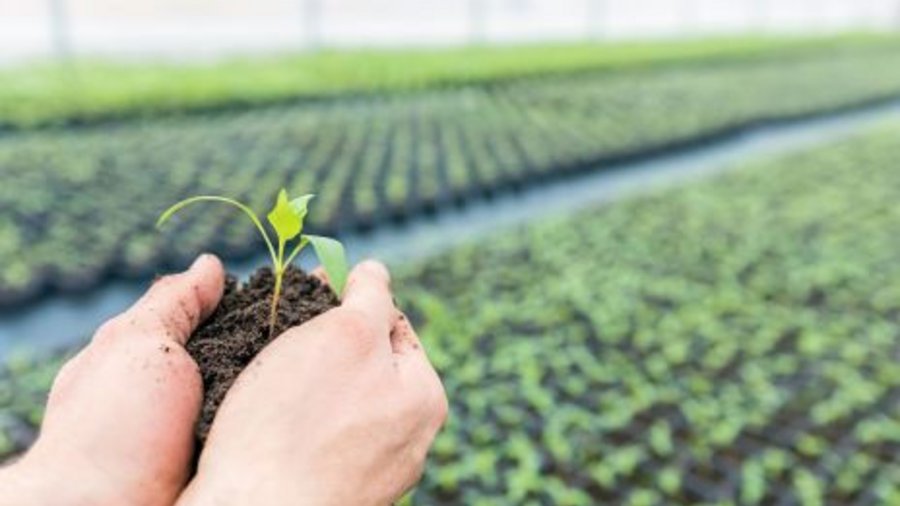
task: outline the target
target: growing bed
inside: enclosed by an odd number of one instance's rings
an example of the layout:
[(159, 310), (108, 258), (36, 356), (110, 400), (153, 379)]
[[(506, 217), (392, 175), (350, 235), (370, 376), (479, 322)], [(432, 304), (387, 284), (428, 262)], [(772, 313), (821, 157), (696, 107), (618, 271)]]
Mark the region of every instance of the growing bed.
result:
[(169, 203), (190, 195), (207, 193), (236, 195), (256, 209), (263, 209), (279, 187), (317, 192), (315, 229), (327, 234), (349, 227), (366, 227), (558, 176), (614, 162), (704, 142), (763, 122), (785, 120), (883, 101), (900, 96), (900, 53), (889, 47), (849, 45), (766, 58), (655, 66), (612, 72), (563, 74), (407, 94), (363, 97), (260, 109), (239, 113), (131, 122), (99, 127), (17, 133), (0, 136), (0, 213), (5, 219), (0, 222), (0, 308), (24, 302), (52, 290), (83, 290), (113, 275), (146, 277), (168, 265), (181, 265), (200, 250), (212, 250), (232, 257), (260, 251), (254, 237), (233, 216), (218, 210), (185, 219), (164, 236), (153, 229), (153, 218)]
[(189, 112), (246, 109), (262, 105), (314, 100), (348, 94), (367, 95), (490, 82), (558, 72), (606, 71), (721, 61), (768, 59), (847, 48), (899, 48), (900, 40), (896, 35), (855, 33), (819, 36), (757, 36), (607, 43), (545, 44), (428, 49), (348, 50), (236, 58), (200, 63), (129, 62), (79, 59), (58, 63), (45, 62), (0, 68), (0, 132), (50, 127), (73, 126)]
[[(396, 286), (445, 382), (452, 407), (448, 425), (436, 442), (427, 472), (411, 501), (417, 504), (841, 504), (896, 504), (900, 499), (900, 247), (900, 173), (898, 169), (900, 125), (892, 125), (822, 149), (757, 163), (708, 181), (524, 227), (405, 268), (396, 276)], [(40, 403), (59, 360), (19, 360), (0, 375), (1, 420), (7, 453), (22, 449), (40, 418)]]

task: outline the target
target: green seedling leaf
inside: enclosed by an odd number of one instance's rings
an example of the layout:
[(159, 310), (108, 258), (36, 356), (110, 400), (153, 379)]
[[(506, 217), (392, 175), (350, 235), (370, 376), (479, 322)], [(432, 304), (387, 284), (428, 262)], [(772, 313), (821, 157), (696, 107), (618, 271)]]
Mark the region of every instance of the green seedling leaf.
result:
[[(333, 290), (340, 296), (346, 283), (348, 272), (346, 257), (343, 246), (336, 240), (320, 236), (300, 236), (308, 210), (308, 204), (314, 196), (310, 193), (289, 201), (286, 189), (280, 189), (274, 206), (266, 217), (277, 235), (277, 249), (258, 216), (247, 206), (233, 199), (217, 196), (198, 196), (186, 199), (173, 205), (161, 214), (156, 225), (160, 227), (181, 209), (196, 202), (207, 201), (225, 203), (238, 208), (251, 220), (263, 238), (271, 257), (275, 279), (270, 312), (269, 327), (270, 337), (274, 331), (284, 274), (286, 269), (308, 243), (312, 242), (317, 255), (329, 278)], [(285, 258), (285, 245), (299, 235), (291, 253)]]
[(313, 194), (307, 194), (291, 200), (290, 203), (291, 208), (292, 208), (301, 221), (301, 231), (302, 229), (303, 221), (307, 215), (308, 209), (308, 203), (316, 196)]
[(283, 188), (279, 193), (277, 199), (276, 204), (267, 216), (269, 222), (275, 231), (281, 243), (291, 240), (299, 234), (302, 228), (302, 217), (297, 213), (288, 200), (286, 191)]
[(310, 235), (305, 235), (312, 245), (320, 262), (325, 270), (332, 288), (339, 297), (342, 295), (348, 276), (348, 266), (344, 249), (341, 243), (336, 240), (326, 237)]

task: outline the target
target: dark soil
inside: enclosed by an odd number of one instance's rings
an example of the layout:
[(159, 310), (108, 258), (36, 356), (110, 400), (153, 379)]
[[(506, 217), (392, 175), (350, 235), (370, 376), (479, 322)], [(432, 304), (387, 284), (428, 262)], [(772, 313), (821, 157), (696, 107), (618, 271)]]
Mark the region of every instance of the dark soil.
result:
[[(270, 341), (269, 326), (270, 301), (274, 287), (274, 276), (271, 268), (265, 267), (256, 271), (246, 283), (240, 285), (233, 276), (228, 276), (223, 297), (215, 312), (200, 326), (187, 343), (187, 350), (200, 367), (204, 390), (204, 401), (195, 432), (200, 445), (204, 443), (218, 408), (226, 393), (239, 374)], [(338, 305), (339, 301), (332, 291), (317, 278), (308, 275), (298, 268), (290, 267), (285, 273), (280, 301), (278, 305), (278, 317), (273, 336), (277, 337), (286, 329), (301, 324)]]

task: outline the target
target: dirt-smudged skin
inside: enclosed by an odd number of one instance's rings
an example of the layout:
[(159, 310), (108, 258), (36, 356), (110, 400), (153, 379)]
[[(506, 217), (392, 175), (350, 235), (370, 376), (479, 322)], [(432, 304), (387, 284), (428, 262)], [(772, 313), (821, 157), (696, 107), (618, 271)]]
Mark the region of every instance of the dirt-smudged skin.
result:
[[(204, 443), (216, 412), (226, 393), (239, 374), (270, 341), (268, 316), (274, 281), (272, 270), (268, 267), (257, 270), (245, 284), (239, 284), (233, 276), (228, 277), (223, 298), (213, 315), (199, 327), (186, 345), (188, 351), (200, 367), (204, 389), (204, 401), (196, 429), (196, 434), (200, 445)], [(283, 290), (278, 309), (278, 317), (274, 334), (275, 338), (288, 328), (299, 325), (338, 305), (339, 301), (330, 288), (321, 283), (318, 278), (308, 275), (298, 268), (291, 267), (285, 272)]]

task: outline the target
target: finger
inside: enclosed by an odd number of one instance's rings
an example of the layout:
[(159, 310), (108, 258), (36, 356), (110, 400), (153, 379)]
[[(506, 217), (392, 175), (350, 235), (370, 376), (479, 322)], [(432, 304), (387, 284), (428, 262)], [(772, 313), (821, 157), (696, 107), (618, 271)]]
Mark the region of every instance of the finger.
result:
[(379, 262), (368, 260), (357, 265), (350, 274), (344, 293), (342, 307), (355, 310), (362, 313), (368, 323), (379, 336), (388, 336), (398, 316), (398, 312), (394, 305), (390, 289), (390, 276), (385, 266)]
[(163, 277), (156, 281), (147, 293), (122, 316), (127, 323), (146, 333), (160, 333), (183, 345), (201, 322), (213, 312), (221, 299), (224, 288), (224, 269), (219, 259), (211, 254), (204, 254), (197, 258), (188, 270), (182, 273)]
[(395, 354), (418, 353), (423, 353), (421, 342), (418, 336), (406, 316), (402, 313), (398, 313), (398, 317), (392, 329), (390, 334), (392, 350)]

